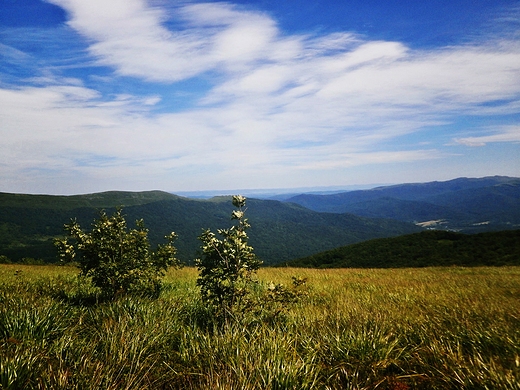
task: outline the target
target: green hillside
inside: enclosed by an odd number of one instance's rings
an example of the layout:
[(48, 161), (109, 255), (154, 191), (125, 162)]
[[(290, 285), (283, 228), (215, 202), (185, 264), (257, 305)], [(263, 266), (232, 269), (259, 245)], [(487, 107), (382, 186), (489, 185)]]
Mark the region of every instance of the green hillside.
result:
[[(207, 200), (197, 200), (185, 198), (158, 191), (135, 193), (113, 191), (99, 194), (80, 195), (68, 197), (64, 196), (0, 194), (0, 253), (15, 261), (25, 258), (43, 259), (48, 262), (56, 261), (56, 252), (53, 246), (53, 239), (64, 234), (63, 225), (75, 217), (83, 228), (88, 229), (101, 208), (110, 213), (118, 206), (124, 206), (123, 210), (130, 225), (137, 219), (144, 219), (152, 244), (163, 243), (163, 237), (173, 230), (180, 236), (176, 243), (179, 258), (185, 262), (195, 259), (200, 243), (197, 238), (205, 228), (215, 229), (230, 227), (231, 197), (220, 197)], [(268, 265), (297, 258), (345, 245), (379, 237), (397, 236), (422, 230), (410, 223), (380, 219), (365, 218), (347, 214), (318, 213), (297, 205), (268, 200), (249, 199), (247, 203), (247, 216), (251, 222), (250, 241), (259, 257)]]
[(425, 231), (418, 233), (391, 238), (376, 239), (338, 248), (284, 263), (283, 265), (298, 267), (329, 268), (387, 268), (441, 266), (489, 266), (520, 265), (520, 230), (509, 230), (498, 232), (489, 232), (470, 235), (445, 231)]
[(47, 195), (14, 194), (0, 192), (0, 204), (2, 208), (9, 207), (17, 208), (60, 209), (68, 210), (86, 207), (89, 208), (107, 208), (111, 207), (139, 205), (158, 201), (178, 198), (178, 196), (166, 192), (160, 191), (130, 192), (116, 191), (105, 192), (81, 195), (61, 196)]

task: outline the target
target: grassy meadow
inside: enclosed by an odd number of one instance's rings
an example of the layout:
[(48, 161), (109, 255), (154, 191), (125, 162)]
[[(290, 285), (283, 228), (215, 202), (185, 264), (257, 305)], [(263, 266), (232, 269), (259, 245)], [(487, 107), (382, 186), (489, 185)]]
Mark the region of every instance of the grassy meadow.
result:
[(218, 324), (202, 304), (196, 283), (197, 270), (189, 267), (168, 272), (163, 291), (158, 299), (122, 297), (113, 302), (96, 302), (96, 293), (86, 281), (77, 278), (75, 267), (0, 265), (0, 389), (344, 389), (520, 389), (520, 267), (365, 269), (329, 269), (263, 268), (258, 272), (259, 292), (271, 282), (290, 285), (292, 276), (308, 278), (297, 302), (279, 304), (264, 310), (252, 310), (224, 324)]

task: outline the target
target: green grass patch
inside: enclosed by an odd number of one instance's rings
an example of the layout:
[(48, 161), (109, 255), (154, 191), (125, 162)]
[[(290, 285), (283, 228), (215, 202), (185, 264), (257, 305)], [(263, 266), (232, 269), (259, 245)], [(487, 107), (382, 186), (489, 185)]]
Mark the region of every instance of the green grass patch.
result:
[(238, 319), (219, 324), (212, 320), (211, 313), (200, 301), (200, 292), (196, 285), (197, 270), (189, 267), (168, 272), (161, 296), (156, 300), (124, 297), (113, 302), (95, 302), (96, 293), (86, 282), (77, 278), (77, 269), (71, 267), (0, 265), (0, 389), (384, 389), (520, 389), (520, 267), (364, 269), (328, 269), (263, 268), (258, 271), (259, 290), (271, 283), (291, 285), (293, 276), (307, 278), (306, 293), (271, 316), (261, 311), (251, 311)]

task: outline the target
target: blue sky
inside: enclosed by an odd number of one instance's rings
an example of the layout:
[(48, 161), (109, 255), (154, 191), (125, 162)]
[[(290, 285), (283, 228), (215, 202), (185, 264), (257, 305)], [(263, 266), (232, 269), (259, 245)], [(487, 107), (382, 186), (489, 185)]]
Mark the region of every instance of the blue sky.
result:
[(255, 1), (93, 0), (0, 0), (0, 192), (75, 194), (114, 190), (136, 191), (158, 189), (172, 192), (214, 190), (286, 188), (416, 182), (494, 175), (520, 176), (520, 2), (495, 0), (405, 1), (389, 0)]

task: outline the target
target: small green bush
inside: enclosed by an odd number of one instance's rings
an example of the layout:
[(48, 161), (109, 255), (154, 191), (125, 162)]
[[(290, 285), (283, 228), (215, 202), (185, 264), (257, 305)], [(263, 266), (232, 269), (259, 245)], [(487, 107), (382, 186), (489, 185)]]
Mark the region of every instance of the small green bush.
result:
[(202, 300), (210, 305), (215, 309), (217, 316), (223, 315), (225, 317), (239, 311), (241, 306), (245, 303), (245, 297), (249, 291), (253, 275), (261, 265), (261, 261), (253, 254), (253, 249), (248, 243), (248, 237), (246, 231), (250, 226), (248, 220), (244, 217), (246, 200), (243, 196), (238, 195), (232, 197), (232, 203), (237, 209), (232, 212), (231, 219), (237, 221), (237, 224), (228, 229), (218, 229), (218, 234), (223, 238), (219, 238), (208, 229), (199, 238), (202, 242), (202, 257), (195, 260), (199, 273), (197, 284), (201, 290)]
[(11, 258), (10, 260), (7, 256), (3, 255), (0, 255), (0, 264), (10, 264), (12, 263)]
[(177, 235), (173, 232), (166, 236), (167, 244), (159, 245), (155, 252), (150, 251), (150, 246), (148, 238), (148, 230), (144, 226), (143, 220), (136, 221), (137, 228), (128, 230), (126, 222), (120, 208), (112, 216), (108, 216), (105, 211), (101, 211), (99, 219), (94, 221), (91, 232), (84, 232), (74, 219), (64, 227), (75, 242), (71, 243), (66, 239), (59, 239), (55, 241), (61, 260), (67, 262), (77, 261), (82, 276), (89, 277), (94, 285), (102, 290), (104, 295), (112, 299), (121, 294), (134, 293), (157, 296), (161, 286), (161, 278), (169, 266), (180, 266), (180, 261), (175, 257), (176, 249), (173, 245)]

